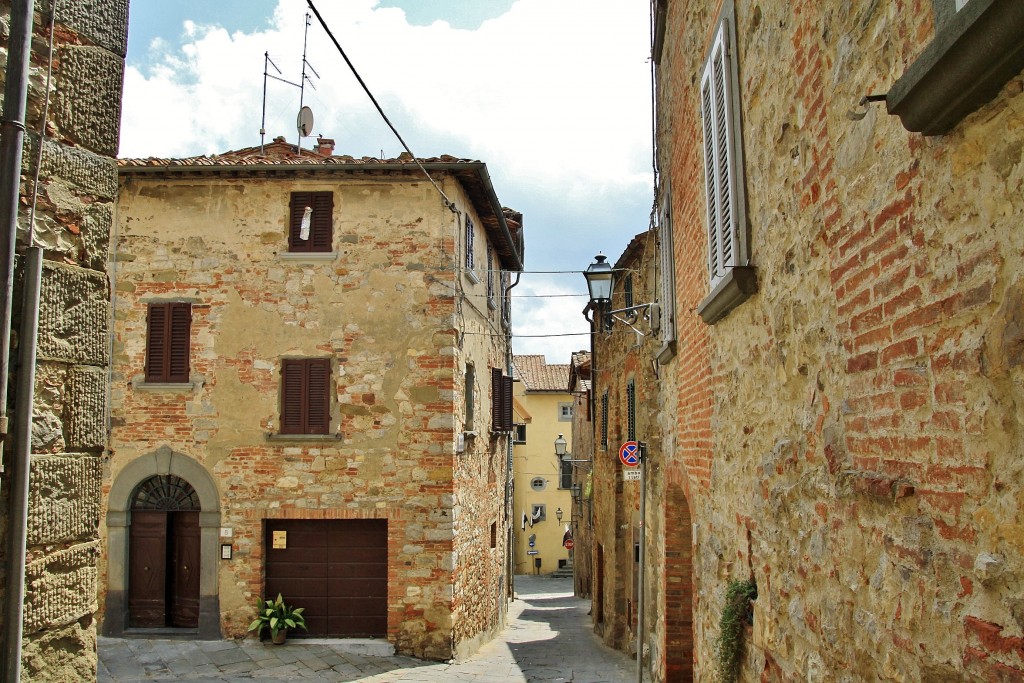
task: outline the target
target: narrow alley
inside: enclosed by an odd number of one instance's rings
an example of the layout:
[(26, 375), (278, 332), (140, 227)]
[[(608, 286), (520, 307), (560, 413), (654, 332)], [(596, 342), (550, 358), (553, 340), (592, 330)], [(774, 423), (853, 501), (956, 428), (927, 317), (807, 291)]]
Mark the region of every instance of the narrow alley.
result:
[(281, 647), (248, 639), (241, 641), (156, 640), (99, 638), (99, 683), (137, 683), (153, 681), (264, 682), (294, 680), (321, 682), (362, 681), (373, 683), (471, 681), (481, 683), (530, 682), (617, 683), (635, 680), (635, 661), (604, 646), (593, 632), (587, 614), (591, 602), (572, 596), (572, 579), (554, 579), (542, 576), (516, 576), (517, 599), (509, 605), (508, 624), (500, 637), (486, 644), (472, 657), (456, 663), (426, 662), (408, 657), (367, 654), (341, 641), (292, 640)]

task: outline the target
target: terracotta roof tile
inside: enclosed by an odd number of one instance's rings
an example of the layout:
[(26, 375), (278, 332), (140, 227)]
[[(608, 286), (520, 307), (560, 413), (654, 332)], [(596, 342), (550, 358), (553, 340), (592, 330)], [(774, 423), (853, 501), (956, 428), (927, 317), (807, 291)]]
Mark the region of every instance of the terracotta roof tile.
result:
[(513, 365), (516, 377), (524, 383), (528, 391), (543, 391), (568, 392), (569, 364), (547, 364), (545, 356), (541, 355), (515, 355), (513, 359)]

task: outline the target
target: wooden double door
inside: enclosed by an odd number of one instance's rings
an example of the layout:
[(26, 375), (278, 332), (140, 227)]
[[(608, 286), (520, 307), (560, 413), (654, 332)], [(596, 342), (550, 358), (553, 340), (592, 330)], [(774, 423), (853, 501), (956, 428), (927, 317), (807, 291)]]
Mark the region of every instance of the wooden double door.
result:
[(143, 628), (175, 627), (197, 628), (199, 611), (200, 537), (199, 511), (170, 511), (132, 510), (129, 540), (129, 626)]

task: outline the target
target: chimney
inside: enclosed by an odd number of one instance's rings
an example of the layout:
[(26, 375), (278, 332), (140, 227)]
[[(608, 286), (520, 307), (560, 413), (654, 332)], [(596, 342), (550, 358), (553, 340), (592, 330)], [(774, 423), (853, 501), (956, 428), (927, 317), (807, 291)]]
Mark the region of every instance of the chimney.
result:
[(335, 146), (335, 140), (318, 136), (317, 139), (317, 145), (316, 152), (321, 155), (327, 157), (332, 157)]

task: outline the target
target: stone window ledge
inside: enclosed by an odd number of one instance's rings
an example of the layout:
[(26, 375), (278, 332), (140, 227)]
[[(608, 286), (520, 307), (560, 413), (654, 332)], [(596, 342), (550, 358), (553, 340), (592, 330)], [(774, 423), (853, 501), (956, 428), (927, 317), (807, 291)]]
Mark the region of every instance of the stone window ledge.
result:
[(699, 305), (697, 310), (703, 321), (707, 324), (713, 324), (725, 317), (732, 310), (757, 292), (756, 269), (752, 266), (737, 266), (729, 269), (724, 278)]
[(331, 252), (282, 252), (278, 254), (280, 260), (297, 263), (317, 263), (332, 262), (338, 258), (339, 252), (333, 251)]
[(343, 435), (339, 434), (294, 434), (266, 433), (266, 439), (271, 442), (343, 442)]
[(481, 282), (480, 278), (473, 269), (468, 269), (463, 271), (466, 278), (475, 285)]
[(177, 383), (162, 383), (139, 381), (132, 381), (132, 387), (137, 391), (151, 393), (175, 393), (184, 394), (193, 392), (201, 383), (197, 382)]
[(949, 132), (964, 118), (994, 98), (1006, 83), (1024, 68), (1024, 4), (1019, 0), (971, 0), (937, 28), (934, 39), (893, 85), (886, 96), (886, 109), (891, 114), (898, 115), (907, 130), (928, 135), (940, 135)]

